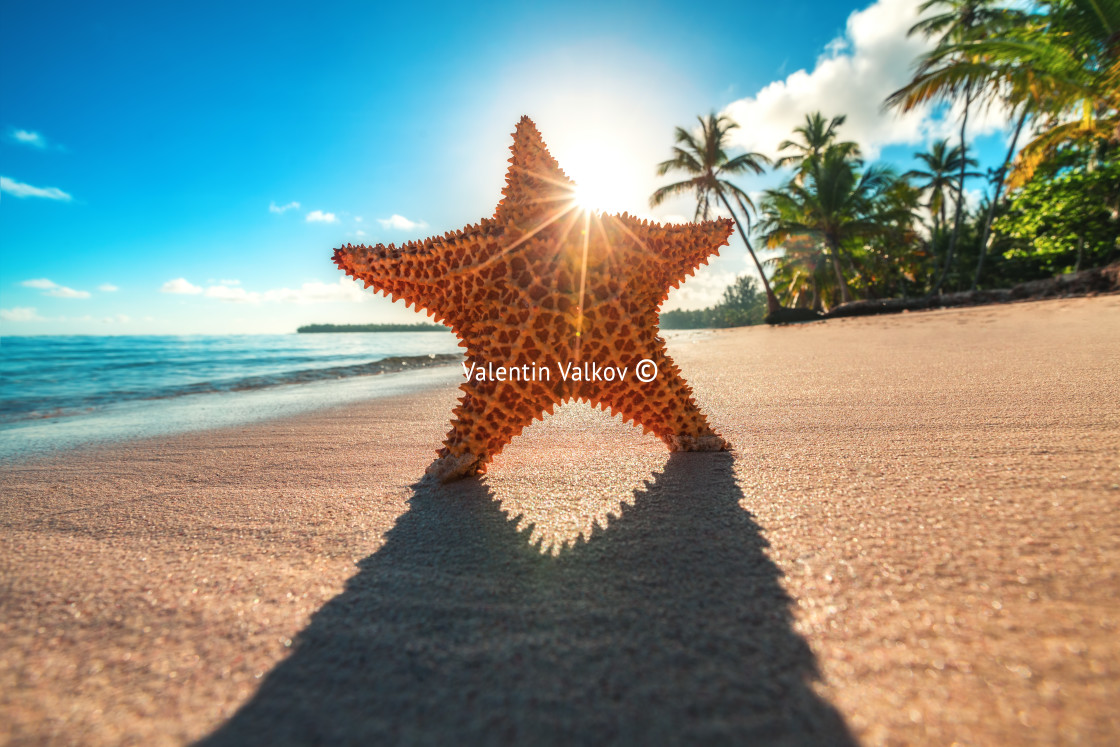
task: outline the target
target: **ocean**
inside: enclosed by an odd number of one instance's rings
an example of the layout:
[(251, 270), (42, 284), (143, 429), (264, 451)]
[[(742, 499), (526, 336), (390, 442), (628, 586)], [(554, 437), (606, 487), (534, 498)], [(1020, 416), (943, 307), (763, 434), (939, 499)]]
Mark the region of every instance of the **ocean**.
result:
[(463, 375), (458, 366), (435, 365), (458, 360), (457, 339), (448, 331), (202, 336), (81, 336), (5, 337), (0, 340), (0, 458), (20, 457), (60, 448), (256, 421), (371, 397), (406, 391)]

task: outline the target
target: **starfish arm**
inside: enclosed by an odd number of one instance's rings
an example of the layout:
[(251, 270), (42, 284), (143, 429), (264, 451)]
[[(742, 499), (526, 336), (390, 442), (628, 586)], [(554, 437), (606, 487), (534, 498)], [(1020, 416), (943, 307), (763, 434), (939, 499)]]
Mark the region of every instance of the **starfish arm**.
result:
[(335, 250), (334, 263), (349, 276), (363, 283), (366, 289), (371, 288), (388, 296), (392, 301), (403, 300), (409, 308), (414, 305), (420, 310), (428, 312), (439, 321), (451, 321), (453, 305), (447, 297), (446, 290), (441, 288), (422, 275), (409, 276), (400, 270), (402, 250), (394, 246), (377, 245), (372, 247), (348, 244)]
[(514, 142), (511, 148), (512, 155), (506, 177), (506, 185), (502, 192), (503, 196), (496, 209), (494, 219), (500, 223), (517, 220), (527, 207), (533, 212), (543, 207), (553, 211), (564, 203), (572, 203), (575, 186), (548, 151), (538, 130), (528, 117), (522, 117), (513, 134)]
[(657, 267), (656, 278), (663, 287), (662, 302), (666, 298), (670, 288), (676, 288), (702, 265), (706, 265), (710, 257), (719, 254), (719, 248), (728, 244), (734, 229), (732, 220), (724, 219), (687, 224), (659, 224), (638, 220), (624, 214), (620, 216), (604, 216), (603, 224), (609, 236), (625, 236), (642, 249), (643, 253), (655, 258)]
[(387, 295), (393, 300), (404, 300), (406, 304), (431, 313), (436, 319), (456, 328), (476, 310), (461, 277), (464, 267), (501, 251), (501, 229), (493, 221), (485, 220), (478, 224), (438, 237), (407, 243), (401, 246), (379, 244), (374, 246), (348, 244), (335, 250), (333, 259), (336, 265), (348, 275)]
[(732, 221), (726, 219), (698, 223), (663, 226), (657, 237), (658, 241), (655, 245), (663, 256), (672, 287), (676, 287), (695, 272), (701, 265), (707, 265), (710, 257), (718, 256), (720, 247), (729, 245), (729, 239), (734, 230)]
[(459, 405), (453, 410), (452, 426), (436, 461), (426, 470), (443, 481), (486, 471), (487, 464), (515, 437), (534, 421), (552, 413), (558, 402), (556, 396), (546, 382), (520, 381), (465, 382), (460, 388), (464, 393)]
[(717, 451), (730, 449), (730, 445), (711, 428), (706, 417), (693, 400), (691, 389), (682, 377), (679, 369), (664, 351), (659, 351), (649, 358), (657, 364), (658, 373), (653, 380), (645, 383), (629, 381), (604, 387), (597, 398), (612, 414), (621, 413), (625, 421), (632, 421), (646, 432), (652, 432), (674, 451)]

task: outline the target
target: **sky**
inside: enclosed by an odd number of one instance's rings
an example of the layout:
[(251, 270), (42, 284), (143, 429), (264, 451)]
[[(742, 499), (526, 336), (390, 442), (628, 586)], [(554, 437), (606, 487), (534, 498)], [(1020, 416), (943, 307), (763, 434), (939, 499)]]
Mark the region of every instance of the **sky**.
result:
[[(865, 154), (907, 171), (932, 140), (956, 133), (956, 113), (940, 106), (904, 116), (882, 111), (882, 99), (907, 81), (913, 60), (930, 42), (905, 34), (917, 19), (917, 0), (748, 2), (650, 3), (470, 4), (286, 3), (5, 3), (0, 28), (0, 334), (237, 334), (293, 332), (302, 323), (422, 322), (425, 318), (347, 280), (330, 260), (334, 248), (347, 243), (399, 243), (459, 228), (492, 215), (502, 189), (513, 127), (523, 114), (531, 116), (562, 168), (606, 210), (666, 221), (690, 220), (696, 205), (683, 198), (650, 210), (648, 195), (669, 178), (656, 176), (655, 165), (669, 157), (674, 129), (714, 110), (736, 119), (735, 149), (772, 154), (809, 111), (848, 115), (840, 135), (861, 144)], [(719, 258), (672, 294), (663, 309), (710, 306), (736, 276), (755, 272), (736, 236)], [(1004, 157), (1007, 117), (995, 110), (973, 119), (982, 166)], [(775, 172), (738, 182), (750, 193), (777, 186), (789, 175)]]

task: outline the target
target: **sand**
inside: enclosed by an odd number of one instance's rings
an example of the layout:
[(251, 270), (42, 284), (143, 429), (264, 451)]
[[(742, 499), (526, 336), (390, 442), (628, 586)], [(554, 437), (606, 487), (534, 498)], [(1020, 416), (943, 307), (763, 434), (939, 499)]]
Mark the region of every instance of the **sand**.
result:
[(670, 348), (714, 425), (736, 446), (733, 453), (669, 455), (658, 440), (588, 407), (570, 405), (528, 430), (494, 461), (489, 476), (441, 486), (420, 479), (446, 429), (456, 391), (447, 387), (249, 426), (126, 443), (3, 466), (0, 508), (0, 742), (39, 744), (451, 743), (1100, 744), (1120, 742), (1120, 295), (715, 332), (674, 341)]

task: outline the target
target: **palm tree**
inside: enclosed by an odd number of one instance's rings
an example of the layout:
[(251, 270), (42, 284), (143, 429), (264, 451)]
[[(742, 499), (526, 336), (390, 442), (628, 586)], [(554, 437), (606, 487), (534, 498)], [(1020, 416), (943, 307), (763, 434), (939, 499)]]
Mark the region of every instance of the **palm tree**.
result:
[(868, 297), (906, 296), (907, 284), (914, 286), (918, 284), (918, 276), (924, 278), (929, 274), (923, 270), (929, 255), (916, 227), (920, 222), (919, 214), (922, 207), (921, 190), (905, 178), (897, 178), (883, 189), (877, 200), (876, 218), (881, 221), (882, 232), (863, 243), (858, 258), (860, 265), (865, 268), (865, 286)]
[(843, 246), (857, 239), (867, 240), (884, 234), (888, 229), (891, 217), (881, 198), (896, 179), (893, 171), (886, 167), (872, 166), (859, 173), (859, 162), (851, 158), (845, 148), (827, 148), (820, 156), (809, 161), (808, 172), (802, 184), (792, 180), (779, 190), (766, 190), (763, 205), (763, 216), (760, 226), (769, 247), (776, 248), (792, 240), (815, 240), (827, 250), (842, 304), (848, 302), (851, 296), (842, 267), (842, 261), (852, 264), (851, 256), (842, 257)]
[[(713, 112), (707, 117), (698, 117), (701, 127), (699, 138), (680, 126), (675, 129), (675, 143), (672, 158), (657, 165), (657, 174), (661, 177), (671, 171), (682, 171), (689, 175), (688, 179), (658, 188), (650, 197), (650, 206), (655, 208), (671, 196), (693, 192), (697, 198), (696, 220), (705, 220), (711, 218), (713, 198), (719, 200), (732, 217), (760, 276), (767, 297), (768, 309), (772, 314), (782, 309), (749, 240), (750, 213), (755, 207), (749, 195), (737, 186), (727, 181), (727, 177), (748, 173), (761, 174), (771, 162), (764, 154), (747, 152), (731, 158), (726, 153), (728, 133), (739, 126), (725, 115), (717, 115)], [(746, 230), (728, 198), (736, 201), (747, 222)]]
[[(1000, 64), (990, 53), (984, 53), (981, 48), (991, 40), (1011, 37), (1026, 27), (1030, 16), (1017, 9), (999, 9), (985, 8), (971, 19), (978, 28), (970, 40), (960, 43), (942, 43), (922, 60), (914, 80), (887, 100), (906, 110), (920, 103), (944, 96), (953, 97), (962, 86), (975, 93), (974, 102), (990, 106), (998, 101), (1018, 111), (1019, 115), (1007, 156), (995, 174), (992, 195), (989, 199), (976, 270), (971, 289), (976, 290), (982, 270), (995, 213), (1000, 204), (1011, 160), (1015, 154), (1021, 132), (1033, 109), (1026, 100), (1036, 85), (1035, 76), (1029, 66)], [(943, 15), (937, 17), (943, 22), (950, 20)], [(946, 224), (942, 213), (941, 224)]]
[(1021, 185), (1043, 159), (1054, 155), (1062, 144), (1081, 142), (1103, 150), (1107, 144), (1120, 145), (1120, 0), (1048, 0), (1043, 3), (1047, 22), (1046, 33), (1036, 36), (1034, 45), (1016, 61), (1033, 65), (1046, 59), (1053, 60), (1052, 65), (1037, 65), (1037, 74), (1046, 87), (1039, 89), (1049, 95), (1037, 96), (1037, 105), (1049, 114), (1052, 126), (1024, 148), (1024, 174), (1019, 175), (1014, 184)]
[(772, 280), (775, 290), (792, 308), (804, 308), (820, 311), (839, 303), (839, 290), (829, 278), (832, 272), (827, 252), (821, 243), (813, 237), (802, 235), (789, 237), (784, 241), (782, 254), (765, 261), (773, 270)]
[[(947, 192), (952, 197), (959, 189), (959, 175), (961, 160), (963, 152), (961, 146), (949, 147), (947, 139), (933, 142), (928, 152), (913, 155), (925, 164), (925, 170), (910, 170), (904, 174), (902, 178), (923, 180), (916, 186), (923, 192), (928, 194), (927, 206), (931, 214), (934, 236), (938, 236), (946, 225), (945, 197)], [(967, 157), (965, 166), (977, 167), (977, 160)], [(975, 172), (969, 172), (967, 176), (980, 176)]]
[[(919, 33), (927, 37), (939, 37), (936, 49), (921, 59), (913, 81), (888, 97), (887, 104), (908, 111), (922, 101), (934, 97), (956, 99), (963, 93), (963, 109), (960, 128), (960, 144), (962, 151), (967, 147), (966, 132), (971, 107), (978, 89), (976, 80), (970, 77), (951, 82), (946, 80), (944, 85), (931, 91), (923, 97), (917, 93), (924, 90), (924, 77), (937, 62), (945, 59), (945, 51), (983, 38), (999, 23), (1001, 10), (994, 7), (994, 0), (926, 0), (918, 9), (921, 14), (933, 9), (938, 12), (921, 20), (908, 31), (908, 35)], [(939, 292), (950, 268), (959, 236), (963, 215), (964, 184), (966, 177), (966, 160), (962, 159), (959, 164), (958, 186), (953, 229), (943, 268), (930, 293)], [(962, 53), (952, 56), (952, 62), (962, 69), (976, 62), (976, 56)]]
[(1037, 10), (1031, 14), (1005, 8), (993, 23), (995, 33), (972, 36), (937, 48), (923, 60), (924, 71), (912, 84), (906, 101), (926, 100), (959, 85), (986, 86), (1009, 107), (1019, 107), (1041, 125), (1036, 136), (1020, 153), (1007, 184), (1012, 189), (1022, 186), (1044, 160), (1053, 157), (1062, 146), (1078, 143), (1104, 149), (1120, 142), (1120, 0), (1036, 0)]
[(991, 231), (996, 211), (1004, 191), (1003, 187), (1022, 132), (1029, 113), (1028, 108), (1024, 105), (1021, 109), (1013, 135), (1005, 158), (995, 173), (993, 180), (994, 189), (989, 204), (980, 243), (978, 260), (970, 290), (976, 291), (981, 277), (989, 242), (992, 235)]
[[(914, 80), (887, 101), (907, 109), (927, 100), (956, 95), (962, 88), (975, 90), (1019, 113), (1008, 157), (998, 170), (981, 241), (981, 249), (972, 286), (977, 288), (991, 235), (992, 219), (1005, 191), (1023, 187), (1043, 162), (1056, 157), (1064, 146), (1081, 144), (1096, 150), (1103, 157), (1120, 142), (1120, 0), (1036, 0), (1034, 13), (1011, 8), (983, 9), (973, 27), (986, 31), (961, 36), (950, 43), (942, 43), (922, 60)], [(1035, 120), (1037, 134), (1019, 153), (1009, 171), (1019, 137), (1028, 118)]]
[(853, 142), (836, 142), (837, 130), (846, 120), (846, 115), (839, 115), (827, 121), (820, 112), (805, 115), (805, 125), (794, 128), (794, 133), (801, 136), (801, 142), (786, 140), (779, 145), (779, 151), (794, 150), (792, 154), (779, 158), (775, 163), (776, 167), (792, 166), (798, 169), (797, 179), (802, 181), (811, 161), (820, 157), (827, 148), (832, 147), (840, 149), (854, 159), (860, 157), (859, 146)]
[[(925, 163), (927, 170), (912, 170), (904, 174), (904, 178), (924, 180), (918, 187), (929, 194), (927, 206), (931, 214), (933, 225), (931, 247), (936, 248), (947, 226), (946, 211), (946, 191), (950, 198), (956, 197), (958, 211), (963, 192), (961, 176), (970, 177), (982, 176), (979, 172), (971, 171), (964, 172), (964, 167), (976, 167), (979, 163), (974, 159), (966, 156), (963, 148), (959, 145), (950, 148), (946, 138), (933, 143), (928, 153), (915, 153), (914, 156)], [(947, 273), (953, 255), (951, 246), (946, 253), (944, 263), (933, 288), (939, 287)]]

